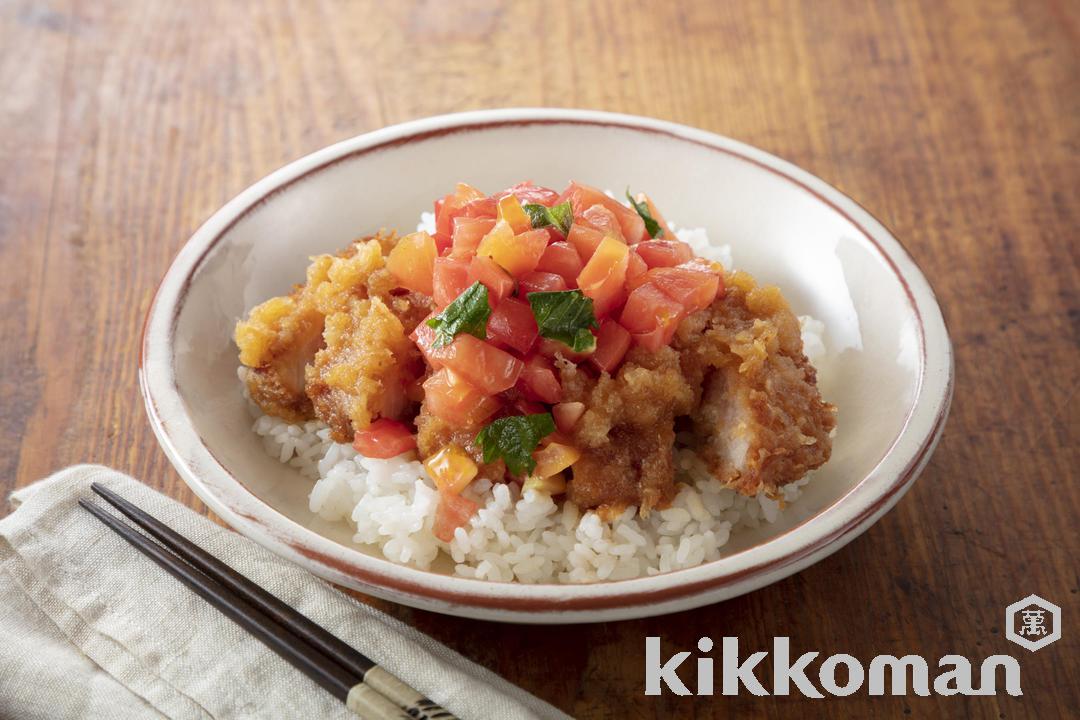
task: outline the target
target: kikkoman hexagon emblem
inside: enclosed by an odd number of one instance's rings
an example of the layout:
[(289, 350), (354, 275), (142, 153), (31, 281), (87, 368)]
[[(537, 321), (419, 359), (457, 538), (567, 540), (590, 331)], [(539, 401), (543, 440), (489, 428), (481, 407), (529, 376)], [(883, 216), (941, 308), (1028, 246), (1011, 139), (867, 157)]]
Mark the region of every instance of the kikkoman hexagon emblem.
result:
[(1030, 651), (1036, 651), (1052, 643), (1061, 637), (1061, 608), (1037, 595), (1033, 594), (1006, 607), (1006, 638)]

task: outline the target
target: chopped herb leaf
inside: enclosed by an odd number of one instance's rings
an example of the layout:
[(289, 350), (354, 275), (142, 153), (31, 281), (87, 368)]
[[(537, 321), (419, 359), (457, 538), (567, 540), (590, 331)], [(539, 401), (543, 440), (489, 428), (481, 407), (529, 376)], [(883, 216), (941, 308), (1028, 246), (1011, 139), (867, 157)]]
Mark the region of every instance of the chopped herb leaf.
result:
[(538, 446), (541, 439), (555, 431), (555, 425), (551, 413), (535, 414), (505, 417), (496, 420), (481, 430), (475, 440), (482, 450), (484, 463), (489, 463), (499, 458), (503, 459), (511, 473), (521, 478), (537, 466), (531, 454)]
[(658, 222), (651, 214), (647, 202), (641, 201), (636, 201), (631, 194), (628, 187), (626, 191), (626, 196), (633, 207), (645, 223), (645, 227), (651, 238), (663, 237), (663, 231)]
[(486, 340), (486, 324), (491, 313), (487, 288), (479, 282), (475, 282), (446, 307), (443, 312), (427, 321), (428, 326), (435, 329), (437, 335), (432, 347), (437, 349), (449, 344), (459, 334), (464, 332)]
[(574, 290), (537, 292), (528, 293), (528, 299), (541, 336), (562, 342), (568, 346), (575, 352), (590, 352), (595, 349), (596, 339), (590, 329), (600, 327), (594, 315), (593, 300), (585, 296), (579, 288)]
[(524, 210), (529, 215), (533, 229), (551, 226), (555, 228), (564, 235), (568, 234), (573, 218), (571, 203), (567, 201), (549, 208), (540, 204), (531, 203), (524, 206)]

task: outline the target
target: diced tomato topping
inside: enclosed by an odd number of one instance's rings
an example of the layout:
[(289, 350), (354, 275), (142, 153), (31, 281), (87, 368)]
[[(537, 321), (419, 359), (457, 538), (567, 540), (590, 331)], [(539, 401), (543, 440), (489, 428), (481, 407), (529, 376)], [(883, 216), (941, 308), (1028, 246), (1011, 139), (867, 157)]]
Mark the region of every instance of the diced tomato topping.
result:
[(437, 349), (433, 348), (436, 337), (435, 330), (428, 325), (427, 321), (435, 317), (439, 311), (434, 311), (418, 324), (410, 335), (410, 337), (421, 351), (428, 363), (437, 368), (442, 366), (442, 362), (449, 354), (448, 345)]
[(568, 434), (572, 432), (578, 421), (584, 413), (585, 409), (585, 405), (580, 402), (565, 402), (556, 404), (552, 407), (551, 411), (558, 430), (563, 433)]
[(395, 457), (416, 448), (416, 438), (407, 426), (398, 421), (385, 418), (381, 418), (373, 422), (366, 429), (355, 432), (353, 446), (358, 452), (366, 457), (383, 459)]
[(580, 261), (583, 265), (588, 262), (604, 238), (603, 233), (586, 225), (575, 222), (571, 227), (567, 237), (567, 242), (577, 251)]
[(537, 266), (538, 271), (554, 273), (561, 276), (570, 284), (576, 285), (576, 279), (584, 265), (578, 252), (568, 241), (556, 241), (547, 246)]
[(506, 298), (494, 309), (488, 321), (487, 328), (488, 339), (523, 354), (530, 350), (538, 335), (538, 328), (530, 306), (524, 301), (513, 298)]
[(532, 229), (530, 217), (526, 214), (520, 202), (513, 194), (502, 197), (498, 201), (498, 212), (497, 216), (498, 220), (503, 220), (507, 222), (515, 234), (523, 233)]
[(545, 230), (531, 230), (515, 235), (509, 223), (501, 219), (483, 239), (477, 249), (477, 255), (489, 257), (514, 277), (518, 277), (534, 270), (547, 246), (548, 234)]
[(619, 321), (621, 325), (635, 335), (677, 324), (684, 314), (683, 307), (665, 294), (651, 282), (646, 282), (632, 292), (626, 302)]
[(589, 207), (582, 214), (583, 220), (591, 226), (604, 234), (625, 243), (620, 224), (614, 214), (602, 204), (597, 204)]
[(703, 272), (683, 266), (658, 268), (648, 271), (649, 281), (669, 297), (679, 303), (688, 314), (708, 307), (716, 297), (719, 289), (720, 278), (718, 274)]
[(433, 279), (433, 298), (437, 308), (441, 310), (448, 305), (470, 286), (469, 277), (469, 266), (466, 261), (448, 257), (440, 257), (435, 260)]
[(522, 361), (495, 346), (468, 334), (458, 334), (454, 341), (444, 348), (440, 348), (437, 352), (448, 351), (439, 357), (443, 365), (448, 368), (485, 394), (493, 395), (514, 386), (523, 368)]
[(437, 538), (445, 542), (449, 542), (453, 539), (455, 530), (466, 525), (479, 508), (478, 504), (461, 495), (448, 492), (440, 492), (440, 499), (436, 511), (432, 531)]
[(636, 251), (650, 268), (663, 267), (673, 267), (688, 261), (693, 257), (693, 253), (689, 245), (678, 240), (650, 240), (639, 243), (635, 247)]
[(533, 355), (526, 362), (517, 384), (517, 388), (529, 400), (545, 402), (550, 404), (560, 402), (562, 394), (561, 385), (554, 372), (554, 366), (549, 359), (540, 355)]
[(471, 201), (466, 204), (461, 211), (461, 216), (472, 218), (478, 218), (495, 219), (497, 212), (497, 199), (494, 197), (482, 197)]
[(495, 308), (501, 299), (507, 297), (513, 292), (514, 282), (510, 275), (498, 265), (489, 257), (478, 255), (472, 258), (469, 268), (469, 284), (479, 281), (488, 289), (490, 304)]
[(423, 465), (434, 481), (438, 491), (457, 495), (468, 486), (478, 473), (478, 467), (475, 461), (457, 444), (451, 443), (424, 460)]
[(624, 286), (628, 261), (629, 248), (623, 243), (607, 236), (600, 244), (577, 278), (577, 285), (585, 295), (593, 299), (595, 315), (599, 318), (618, 308), (625, 298)]
[(663, 326), (658, 327), (650, 332), (633, 334), (633, 341), (647, 350), (654, 352), (670, 344), (676, 331), (679, 323), (675, 321)]
[(478, 190), (464, 183), (458, 183), (454, 193), (449, 194), (435, 204), (436, 226), (436, 232), (446, 237), (451, 236), (453, 218), (463, 213), (466, 205), (473, 201), (485, 198), (484, 194)]
[(428, 233), (420, 231), (400, 238), (389, 254), (386, 261), (387, 268), (402, 287), (431, 296), (434, 288), (432, 281), (435, 260), (438, 254), (434, 240)]
[(519, 281), (519, 296), (526, 297), (528, 293), (533, 292), (560, 291), (567, 290), (568, 286), (566, 280), (560, 275), (554, 273), (534, 271), (526, 274), (521, 277)]
[(601, 204), (613, 213), (618, 220), (625, 241), (632, 244), (648, 238), (644, 222), (634, 209), (628, 207), (597, 189), (573, 181), (563, 194), (560, 199), (569, 199), (572, 205), (575, 217), (582, 214), (588, 208), (596, 204)]
[(549, 207), (557, 203), (559, 198), (559, 194), (553, 190), (545, 187), (535, 185), (527, 181), (518, 184), (502, 192), (497, 194), (497, 197), (507, 194), (513, 194), (523, 205), (532, 203), (539, 204)]
[(628, 292), (632, 291), (646, 280), (645, 276), (649, 268), (645, 262), (637, 252), (637, 245), (631, 251), (628, 258), (628, 263), (626, 277), (626, 288)]
[(631, 333), (612, 319), (605, 319), (596, 334), (597, 341), (596, 348), (590, 359), (600, 370), (613, 374), (631, 345)]
[(474, 218), (461, 216), (454, 219), (453, 224), (452, 247), (451, 253), (453, 257), (465, 260), (469, 259), (474, 255), (479, 244), (485, 235), (491, 231), (495, 224), (495, 220), (488, 218)]
[(425, 406), (428, 412), (454, 426), (466, 428), (475, 427), (493, 415), (502, 404), (495, 398), (485, 394), (451, 371), (444, 368), (429, 377), (423, 384)]

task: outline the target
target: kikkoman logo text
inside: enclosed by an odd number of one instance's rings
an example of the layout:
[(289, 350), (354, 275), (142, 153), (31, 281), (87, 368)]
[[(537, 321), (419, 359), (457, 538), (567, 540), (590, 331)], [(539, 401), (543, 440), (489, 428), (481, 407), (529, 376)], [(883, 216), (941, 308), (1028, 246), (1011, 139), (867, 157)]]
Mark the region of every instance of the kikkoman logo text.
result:
[[(717, 694), (737, 695), (744, 690), (756, 696), (790, 695), (793, 687), (807, 697), (848, 696), (865, 689), (869, 695), (943, 695), (996, 695), (1000, 678), (1005, 692), (1012, 696), (1022, 696), (1020, 667), (1017, 660), (1007, 655), (992, 655), (983, 660), (976, 671), (971, 661), (962, 655), (948, 654), (938, 659), (931, 678), (931, 664), (921, 656), (910, 654), (899, 657), (878, 654), (866, 664), (847, 653), (824, 656), (815, 673), (811, 667), (821, 653), (816, 651), (804, 652), (793, 661), (788, 637), (775, 637), (773, 641), (771, 690), (766, 688), (756, 670), (769, 653), (760, 650), (741, 659), (738, 637), (722, 637), (718, 674), (713, 656), (714, 642), (710, 637), (702, 637), (696, 645), (702, 656), (696, 658), (696, 682), (693, 695), (705, 696)], [(645, 695), (661, 695), (664, 687), (676, 695), (692, 695), (691, 691), (679, 673), (680, 666), (692, 655), (689, 651), (678, 652), (664, 660), (661, 653), (661, 638), (652, 636), (646, 638)]]

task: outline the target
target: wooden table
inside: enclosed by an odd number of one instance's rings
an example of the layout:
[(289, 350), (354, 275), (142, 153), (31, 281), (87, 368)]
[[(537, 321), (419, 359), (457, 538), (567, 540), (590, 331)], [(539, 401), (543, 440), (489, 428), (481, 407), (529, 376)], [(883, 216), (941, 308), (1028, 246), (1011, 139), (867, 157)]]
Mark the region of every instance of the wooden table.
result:
[[(13, 0), (0, 4), (0, 487), (8, 492), (71, 463), (93, 461), (114, 466), (205, 512), (159, 451), (144, 415), (135, 377), (141, 319), (172, 256), (197, 226), (234, 194), (280, 165), (339, 139), (419, 116), (476, 108), (547, 105), (615, 110), (670, 119), (732, 136), (787, 158), (846, 191), (893, 228), (926, 272), (942, 303), (957, 351), (957, 385), (952, 417), (924, 475), (897, 508), (847, 548), (794, 577), (737, 600), (665, 618), (560, 629), (504, 626), (450, 618), (371, 601), (576, 716), (587, 718), (882, 716), (1056, 717), (1080, 710), (1080, 579), (1078, 575), (1080, 376), (1080, 7), (1062, 0), (844, 3), (836, 2), (485, 2), (315, 3), (35, 2)], [(1024, 697), (868, 697), (864, 691), (847, 699), (644, 697), (644, 637), (663, 634), (666, 650), (693, 650), (698, 637), (738, 634), (745, 648), (769, 649), (774, 635), (790, 635), (793, 647), (869, 658), (880, 653), (1015, 655), (1022, 663)], [(1004, 608), (1032, 592), (1064, 606), (1064, 638), (1035, 654), (1003, 638)]]

